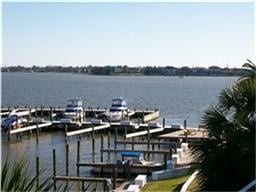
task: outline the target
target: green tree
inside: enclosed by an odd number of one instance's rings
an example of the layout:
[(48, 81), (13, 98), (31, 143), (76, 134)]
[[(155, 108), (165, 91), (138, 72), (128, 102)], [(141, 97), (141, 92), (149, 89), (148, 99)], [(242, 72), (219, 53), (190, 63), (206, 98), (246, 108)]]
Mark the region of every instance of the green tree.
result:
[(256, 68), (255, 64), (248, 60), (249, 61), (242, 66), (247, 68), (247, 73), (243, 76), (229, 88), (224, 89), (220, 94), (218, 104), (210, 107), (206, 111), (201, 121), (207, 125), (207, 127), (209, 134), (209, 138), (204, 140), (199, 141), (192, 146), (192, 152), (195, 157), (195, 168), (199, 170), (199, 174), (198, 176), (200, 188), (201, 190), (214, 191), (231, 191), (239, 190), (255, 178), (255, 123), (256, 115), (255, 110), (256, 74)]

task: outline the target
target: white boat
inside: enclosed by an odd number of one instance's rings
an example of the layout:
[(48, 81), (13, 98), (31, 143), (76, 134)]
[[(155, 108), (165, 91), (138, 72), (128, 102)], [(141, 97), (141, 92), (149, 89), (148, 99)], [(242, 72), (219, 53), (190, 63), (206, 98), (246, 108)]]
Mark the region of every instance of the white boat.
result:
[(75, 121), (82, 120), (83, 118), (83, 104), (82, 100), (78, 99), (72, 99), (68, 100), (68, 103), (63, 114), (63, 119), (68, 120)]
[[(153, 171), (162, 170), (164, 165), (161, 163), (153, 162), (144, 160), (143, 155), (142, 153), (138, 152), (121, 152), (121, 154), (122, 160), (118, 160), (116, 164), (117, 168), (117, 172), (120, 174), (126, 174), (126, 172), (129, 172), (131, 174), (148, 174), (152, 172)], [(111, 166), (109, 167), (105, 167), (101, 168), (101, 166), (93, 166), (91, 172), (95, 174), (99, 173), (110, 174), (114, 171), (113, 170)], [(115, 164), (111, 164), (112, 166)]]
[(22, 110), (14, 109), (9, 113), (8, 118), (2, 119), (1, 124), (2, 129), (6, 131), (7, 130), (10, 128), (11, 129), (20, 128), (18, 127), (23, 127), (23, 125), (28, 124), (30, 116), (30, 111), (28, 110)]
[(109, 120), (114, 121), (118, 121), (123, 120), (126, 115), (127, 115), (128, 111), (127, 103), (121, 96), (120, 98), (116, 98), (112, 100), (112, 104), (108, 112), (105, 113), (106, 116)]

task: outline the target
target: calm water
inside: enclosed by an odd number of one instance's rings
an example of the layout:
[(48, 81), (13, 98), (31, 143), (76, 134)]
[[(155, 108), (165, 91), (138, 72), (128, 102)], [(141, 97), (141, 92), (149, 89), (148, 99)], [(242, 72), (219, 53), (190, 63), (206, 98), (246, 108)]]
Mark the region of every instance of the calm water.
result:
[[(78, 97), (83, 99), (85, 107), (91, 106), (94, 107), (108, 107), (111, 103), (112, 98), (122, 96), (126, 99), (130, 108), (144, 109), (149, 108), (160, 108), (161, 118), (167, 118), (167, 124), (174, 123), (182, 123), (184, 119), (187, 119), (187, 124), (192, 127), (197, 126), (203, 113), (207, 106), (217, 101), (217, 96), (222, 89), (228, 86), (238, 78), (236, 77), (187, 77), (183, 78), (175, 77), (147, 77), (143, 76), (139, 77), (133, 76), (93, 76), (69, 74), (37, 73), (2, 73), (2, 106), (26, 105), (33, 106), (38, 105), (51, 106), (65, 106), (68, 99)], [(13, 138), (11, 142), (6, 141), (6, 137), (2, 136), (2, 153), (4, 158), (8, 152), (12, 157), (24, 155), (31, 161), (32, 168), (35, 164), (35, 156), (38, 155), (42, 166), (48, 167), (50, 172), (52, 168), (52, 149), (55, 148), (58, 156), (57, 160), (59, 172), (64, 172), (65, 143), (63, 133), (59, 132), (57, 133), (41, 133), (39, 145), (37, 145), (34, 137), (24, 136), (21, 141)], [(81, 142), (81, 152), (83, 161), (91, 161), (91, 156), (90, 152), (91, 146), (91, 142), (88, 136), (83, 136)], [(75, 173), (76, 144), (77, 138), (70, 138), (69, 140), (71, 157), (73, 161), (70, 166), (72, 168), (71, 173)], [(82, 170), (85, 175), (89, 169), (83, 168)], [(99, 145), (99, 136), (96, 143)], [(96, 151), (100, 151), (98, 145)]]

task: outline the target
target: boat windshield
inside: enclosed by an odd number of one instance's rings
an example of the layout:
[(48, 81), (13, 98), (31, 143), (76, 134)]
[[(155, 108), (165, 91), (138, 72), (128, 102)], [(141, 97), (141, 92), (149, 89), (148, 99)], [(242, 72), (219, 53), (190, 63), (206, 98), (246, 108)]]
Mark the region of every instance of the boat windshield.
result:
[(67, 113), (73, 112), (77, 112), (77, 110), (75, 109), (66, 109), (65, 112), (69, 112)]
[(118, 109), (111, 108), (110, 111), (111, 112), (120, 112), (122, 110)]

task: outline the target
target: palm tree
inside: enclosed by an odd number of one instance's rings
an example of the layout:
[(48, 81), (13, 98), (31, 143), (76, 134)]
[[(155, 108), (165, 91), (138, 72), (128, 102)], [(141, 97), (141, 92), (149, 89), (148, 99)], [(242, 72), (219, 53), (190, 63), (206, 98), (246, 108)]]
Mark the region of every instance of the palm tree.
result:
[(255, 107), (256, 79), (256, 65), (249, 60), (243, 66), (247, 68), (247, 73), (229, 88), (224, 89), (220, 94), (218, 104), (207, 109), (202, 119), (202, 120), (207, 126), (209, 133), (209, 139), (197, 142), (192, 147), (192, 151), (195, 157), (195, 166), (199, 171), (199, 176), (198, 176), (200, 188), (202, 190), (212, 190), (216, 191), (239, 190), (255, 178), (255, 122), (256, 118)]

